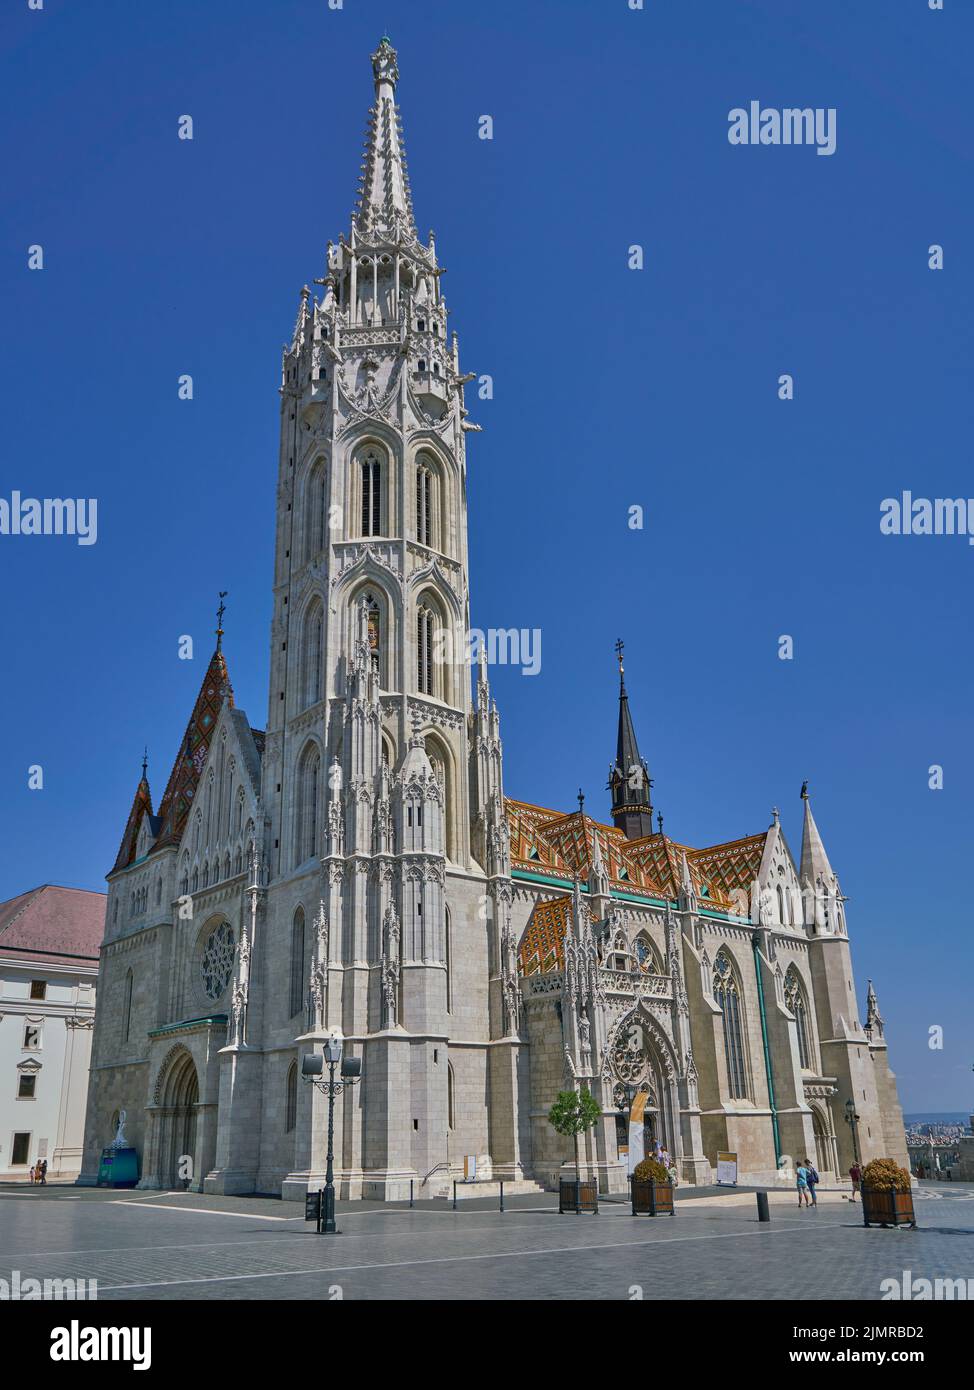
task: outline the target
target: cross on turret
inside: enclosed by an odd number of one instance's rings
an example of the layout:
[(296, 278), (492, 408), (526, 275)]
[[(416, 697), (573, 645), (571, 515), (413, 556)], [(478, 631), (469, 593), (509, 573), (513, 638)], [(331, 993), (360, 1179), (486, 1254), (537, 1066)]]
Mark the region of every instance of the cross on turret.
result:
[(217, 619), (218, 625), (216, 630), (217, 642), (217, 650), (220, 650), (222, 646), (223, 626), (223, 617), (226, 610), (226, 606), (223, 602), (229, 591), (219, 591), (219, 605), (217, 611)]
[(653, 807), (651, 797), (652, 780), (649, 776), (647, 767), (640, 755), (629, 709), (624, 677), (624, 642), (620, 637), (615, 644), (620, 678), (619, 715), (616, 760), (610, 771), (609, 788), (612, 793), (612, 814), (614, 823), (629, 840), (653, 834)]

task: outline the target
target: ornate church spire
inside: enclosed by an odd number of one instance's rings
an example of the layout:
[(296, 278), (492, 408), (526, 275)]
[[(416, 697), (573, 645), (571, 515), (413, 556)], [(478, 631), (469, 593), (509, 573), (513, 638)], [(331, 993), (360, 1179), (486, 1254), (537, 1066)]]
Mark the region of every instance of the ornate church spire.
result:
[(804, 817), (800, 874), (800, 878), (803, 885), (806, 881), (815, 887), (820, 883), (827, 886), (836, 880), (812, 813), (808, 791), (807, 781), (802, 785), (801, 796), (804, 806)]
[(652, 784), (646, 764), (640, 756), (630, 712), (625, 684), (623, 658), (624, 644), (621, 639), (616, 644), (620, 678), (619, 716), (616, 761), (610, 772), (609, 787), (612, 793), (612, 815), (615, 826), (623, 832), (627, 839), (636, 839), (653, 834), (651, 792)]
[(864, 1030), (871, 1041), (874, 1036), (879, 1039), (883, 1039), (884, 1025), (871, 978), (868, 982), (867, 995), (867, 1016)]
[(143, 816), (148, 815), (152, 819), (152, 805), (151, 794), (147, 777), (147, 765), (148, 761), (146, 748), (142, 762), (141, 777), (138, 783), (118, 854), (112, 872), (126, 867), (134, 860), (139, 831)]
[(399, 76), (396, 51), (385, 35), (372, 57), (376, 99), (370, 112), (359, 193), (353, 219), (356, 232), (368, 236), (391, 235), (394, 240), (400, 230), (408, 240), (415, 240), (416, 235), (401, 123), (395, 102), (395, 88)]
[(817, 931), (845, 933), (844, 902), (837, 878), (831, 865), (811, 810), (807, 781), (802, 784), (801, 797), (804, 803), (804, 818), (801, 861), (799, 875), (804, 902), (806, 923), (813, 922)]

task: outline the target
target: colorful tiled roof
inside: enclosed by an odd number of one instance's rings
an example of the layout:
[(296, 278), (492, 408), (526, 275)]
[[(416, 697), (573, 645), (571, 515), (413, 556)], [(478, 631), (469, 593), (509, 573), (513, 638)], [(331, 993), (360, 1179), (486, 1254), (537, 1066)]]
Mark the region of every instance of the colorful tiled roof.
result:
[(112, 873), (124, 868), (134, 861), (141, 822), (144, 815), (152, 816), (151, 792), (144, 773), (138, 785)]
[(742, 889), (750, 895), (753, 884), (757, 880), (767, 839), (768, 831), (694, 852), (688, 856), (692, 872), (696, 871), (710, 883), (712, 891), (730, 901), (734, 889)]
[(211, 737), (224, 701), (233, 707), (233, 694), (222, 650), (218, 647), (214, 653), (202, 684), (159, 808), (160, 834), (153, 848), (176, 845), (180, 842), (207, 756)]
[(563, 942), (571, 912), (572, 900), (571, 894), (546, 902), (537, 904), (533, 910), (519, 947), (520, 972), (525, 976), (560, 970), (563, 965)]
[[(733, 893), (740, 888), (749, 894), (761, 867), (768, 831), (702, 849), (688, 847), (661, 833), (627, 841), (620, 829), (598, 823), (580, 811), (567, 814), (508, 798), (506, 804), (510, 833), (512, 867), (523, 870), (543, 871), (571, 882), (577, 877), (584, 883), (590, 878), (596, 839), (612, 891), (619, 894), (634, 890), (648, 896), (677, 900), (682, 889), (684, 856), (699, 906), (733, 913), (737, 906)], [(519, 947), (522, 974), (530, 974), (561, 969), (562, 945), (571, 905), (571, 894), (535, 906)]]
[(580, 811), (566, 814), (507, 798), (506, 803), (510, 834), (512, 864), (523, 869), (550, 869), (557, 876), (570, 880), (577, 876), (586, 881), (590, 875), (596, 839), (603, 865), (611, 883), (623, 888), (635, 887), (653, 895), (662, 895), (661, 886), (630, 853), (631, 842), (626, 841), (622, 830), (597, 822)]
[(561, 877), (571, 878), (569, 868), (555, 847), (544, 834), (540, 833), (539, 827), (556, 817), (559, 813), (506, 798), (505, 807), (508, 817), (510, 836), (510, 850), (512, 861), (525, 867), (553, 869)]

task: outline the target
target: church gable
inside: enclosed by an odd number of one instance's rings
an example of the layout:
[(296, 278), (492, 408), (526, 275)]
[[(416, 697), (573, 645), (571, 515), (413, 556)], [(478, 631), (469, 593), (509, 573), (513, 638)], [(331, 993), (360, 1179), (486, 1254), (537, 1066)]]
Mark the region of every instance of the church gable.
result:
[(767, 842), (759, 870), (755, 877), (762, 900), (762, 920), (782, 925), (801, 926), (803, 921), (801, 890), (796, 866), (779, 824), (775, 822), (767, 834)]
[(192, 805), (188, 809), (179, 848), (180, 892), (193, 891), (242, 872), (249, 862), (257, 821), (260, 790), (260, 756), (255, 738), (245, 714), (227, 702), (220, 710), (208, 742), (207, 754), (197, 779)]
[(204, 678), (159, 808), (160, 830), (157, 848), (178, 844), (182, 838), (198, 787), (220, 711), (225, 701), (232, 709), (233, 695), (226, 664), (219, 643)]
[(125, 868), (149, 852), (156, 834), (158, 824), (152, 816), (151, 795), (144, 767), (143, 774), (138, 785), (129, 814), (116, 860), (112, 869), (113, 873)]

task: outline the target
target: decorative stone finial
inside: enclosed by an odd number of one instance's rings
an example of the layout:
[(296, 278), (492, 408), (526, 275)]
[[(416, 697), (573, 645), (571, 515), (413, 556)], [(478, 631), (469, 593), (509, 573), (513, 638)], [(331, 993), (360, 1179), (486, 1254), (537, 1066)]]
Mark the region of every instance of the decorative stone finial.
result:
[(384, 34), (375, 53), (371, 56), (377, 96), (381, 95), (380, 88), (383, 84), (387, 84), (394, 91), (399, 75), (396, 50), (392, 47), (390, 39)]

